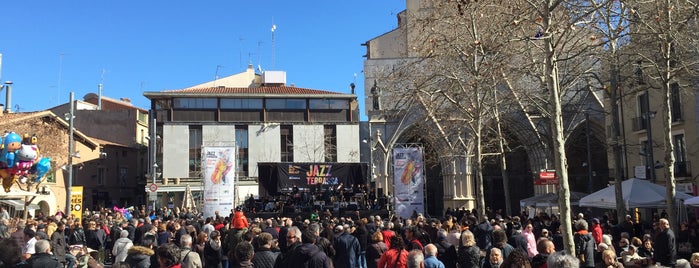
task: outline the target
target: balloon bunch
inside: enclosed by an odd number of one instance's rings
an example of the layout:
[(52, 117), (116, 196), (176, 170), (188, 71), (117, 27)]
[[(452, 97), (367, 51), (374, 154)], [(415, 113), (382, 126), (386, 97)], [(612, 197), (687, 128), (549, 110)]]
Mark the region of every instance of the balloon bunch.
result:
[(132, 218), (131, 210), (135, 209), (134, 208), (133, 206), (129, 207), (120, 208), (116, 206), (114, 206), (113, 209), (113, 211), (118, 212), (120, 212), (124, 217), (125, 218), (130, 221)]
[(17, 180), (17, 178), (24, 178), (19, 181), (25, 184), (30, 176), (34, 177), (33, 182), (38, 183), (41, 181), (51, 168), (50, 162), (50, 158), (46, 157), (40, 157), (39, 150), (37, 143), (38, 139), (35, 135), (31, 136), (27, 133), (23, 137), (14, 132), (8, 132), (2, 138), (2, 142), (0, 145), (0, 178), (5, 192), (9, 192), (11, 187)]

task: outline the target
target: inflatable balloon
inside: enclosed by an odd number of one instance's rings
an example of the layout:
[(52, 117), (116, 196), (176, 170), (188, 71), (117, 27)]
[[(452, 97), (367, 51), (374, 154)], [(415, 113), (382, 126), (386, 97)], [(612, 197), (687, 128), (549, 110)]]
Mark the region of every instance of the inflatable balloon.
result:
[(9, 132), (3, 139), (3, 148), (0, 154), (0, 162), (4, 163), (6, 167), (12, 167), (15, 163), (15, 155), (17, 151), (21, 148), (22, 137), (18, 134), (14, 132)]
[(33, 169), (36, 173), (36, 177), (35, 182), (40, 182), (46, 174), (47, 174), (51, 167), (50, 158), (46, 157), (42, 157), (34, 166), (34, 169)]

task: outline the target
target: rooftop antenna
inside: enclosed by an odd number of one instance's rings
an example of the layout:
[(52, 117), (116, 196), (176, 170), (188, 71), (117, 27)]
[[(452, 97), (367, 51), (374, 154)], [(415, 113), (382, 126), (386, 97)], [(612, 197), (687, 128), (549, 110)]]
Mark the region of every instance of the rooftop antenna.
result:
[(272, 70), (276, 70), (275, 63), (275, 33), (277, 26), (274, 24), (273, 23), (271, 30), (271, 45), (272, 53), (271, 57), (272, 61)]
[(101, 72), (101, 75), (100, 82), (98, 85), (98, 101), (97, 108), (98, 110), (102, 110), (102, 97), (103, 83), (104, 77), (106, 70), (103, 68)]
[(216, 66), (216, 70), (214, 82), (214, 87), (216, 86), (216, 82), (219, 78), (218, 74), (219, 70), (220, 69), (225, 67), (226, 66), (218, 65)]

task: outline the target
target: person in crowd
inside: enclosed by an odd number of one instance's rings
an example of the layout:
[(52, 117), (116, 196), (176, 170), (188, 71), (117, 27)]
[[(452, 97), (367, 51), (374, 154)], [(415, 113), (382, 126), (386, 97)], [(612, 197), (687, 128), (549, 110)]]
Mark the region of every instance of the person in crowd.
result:
[(551, 254), (547, 260), (547, 268), (564, 268), (579, 267), (579, 259), (574, 256), (565, 253), (565, 251), (558, 251)]
[(477, 240), (476, 245), (480, 248), (486, 249), (491, 247), (492, 243), (492, 238), (494, 229), (490, 223), (487, 216), (484, 216), (480, 224), (476, 225), (473, 234)]
[(574, 235), (574, 241), (575, 251), (577, 255), (581, 262), (581, 267), (595, 267), (594, 256), (595, 241), (591, 234), (588, 231), (588, 223), (584, 220), (577, 220), (574, 225), (576, 231)]
[(328, 257), (332, 259), (335, 257), (336, 251), (334, 247), (333, 242), (331, 241), (327, 238), (320, 235), (320, 225), (317, 223), (313, 223), (309, 225), (308, 229), (315, 234), (316, 238), (316, 245), (321, 248)]
[(336, 248), (336, 255), (334, 260), (334, 264), (336, 268), (354, 268), (359, 267), (359, 255), (361, 251), (361, 247), (358, 239), (350, 234), (350, 229), (348, 225), (344, 226), (338, 225), (336, 228), (336, 232), (340, 234), (336, 239), (334, 245), (335, 250)]
[(502, 252), (499, 248), (495, 247), (491, 247), (491, 248), (488, 253), (489, 257), (484, 260), (483, 268), (499, 268), (502, 264), (504, 260), (502, 256)]
[(129, 233), (128, 230), (122, 230), (119, 235), (120, 238), (115, 241), (111, 252), (114, 257), (114, 263), (120, 263), (125, 261), (128, 254), (128, 250), (133, 246), (133, 242), (128, 238)]
[[(495, 230), (493, 233), (493, 244), (491, 248), (494, 247), (498, 248), (501, 252), (503, 261), (508, 255), (515, 250), (513, 246), (508, 243), (508, 240), (506, 236), (506, 232), (503, 230)], [(487, 249), (485, 259), (489, 259), (490, 257), (489, 255), (491, 251), (490, 249)]]
[(69, 239), (69, 243), (71, 246), (74, 245), (86, 246), (86, 235), (84, 230), (80, 221), (75, 221), (73, 224)]
[(642, 246), (638, 248), (638, 255), (644, 258), (648, 258), (653, 259), (654, 254), (654, 250), (653, 243), (651, 239), (647, 238), (643, 242)]
[(16, 243), (13, 238), (0, 238), (0, 244), (3, 248), (3, 250), (0, 250), (0, 267), (14, 267), (21, 262), (21, 253), (22, 249), (21, 246)]
[[(211, 268), (222, 268), (222, 260), (223, 256), (221, 236), (219, 231), (214, 230), (209, 233), (209, 238), (204, 239), (204, 243), (202, 263), (203, 263), (204, 267)], [(200, 233), (206, 235), (203, 231)]]
[(358, 241), (360, 246), (360, 250), (358, 256), (359, 268), (367, 268), (366, 259), (366, 251), (368, 243), (369, 237), (369, 233), (366, 227), (367, 219), (363, 218), (355, 221), (355, 227), (352, 235), (356, 237)]
[(289, 226), (284, 232), (280, 232), (280, 236), (283, 233), (286, 239), (287, 250), (278, 256), (275, 262), (274, 268), (281, 268), (285, 267), (287, 261), (288, 263), (288, 259), (295, 248), (301, 245), (302, 234), (299, 228), (295, 226)]
[(623, 255), (628, 250), (630, 243), (628, 239), (624, 237), (619, 240), (617, 249), (616, 249), (615, 253), (619, 256)]
[(168, 243), (161, 245), (157, 248), (156, 252), (158, 267), (163, 268), (181, 268), (180, 258), (181, 254), (181, 249), (172, 243)]
[(182, 268), (201, 268), (202, 264), (200, 256), (193, 250), (192, 245), (193, 241), (191, 235), (185, 234), (180, 237), (180, 245), (181, 251), (180, 260)]
[(457, 259), (456, 259), (459, 268), (470, 268), (479, 267), (480, 263), (480, 258), (481, 250), (477, 245), (475, 237), (473, 233), (468, 230), (464, 230), (461, 235), (461, 245), (457, 252)]
[(538, 254), (533, 257), (531, 261), (532, 268), (546, 268), (548, 258), (551, 254), (555, 252), (555, 247), (552, 241), (545, 238), (540, 238), (537, 243), (537, 248)]
[(591, 221), (592, 225), (592, 229), (591, 232), (596, 244), (602, 243), (602, 237), (603, 233), (600, 222), (598, 218), (593, 218)]
[(674, 232), (670, 228), (669, 221), (662, 217), (659, 221), (658, 226), (660, 230), (655, 239), (654, 245), (654, 249), (653, 260), (661, 265), (666, 266), (673, 267), (676, 263), (676, 244)]
[[(321, 268), (332, 268), (333, 266), (332, 262), (319, 247), (315, 245), (316, 239), (316, 235), (310, 230), (303, 231), (302, 240), (302, 244), (296, 247), (291, 253), (286, 264), (286, 268), (298, 267)], [(349, 266), (353, 268), (357, 266)]]
[(35, 252), (27, 261), (26, 268), (62, 268), (65, 266), (59, 262), (51, 253), (51, 249), (50, 242), (46, 240), (38, 240), (35, 244)]
[(151, 234), (152, 235), (144, 235), (140, 245), (136, 245), (130, 248), (127, 252), (127, 256), (125, 261), (130, 267), (135, 268), (147, 268), (151, 266), (151, 264), (156, 265), (158, 264), (155, 254), (155, 245), (157, 242), (156, 236)]
[(446, 229), (440, 228), (437, 232), (436, 240), (434, 244), (437, 248), (438, 252), (436, 257), (444, 264), (446, 268), (456, 268), (457, 258), (457, 251), (456, 246), (448, 242), (447, 238), (448, 234)]
[(407, 248), (407, 250), (414, 250), (416, 249), (421, 251), (424, 249), (424, 245), (419, 241), (420, 232), (417, 226), (412, 225), (410, 225), (405, 228), (404, 235), (405, 239), (408, 243)]
[(425, 246), (424, 263), (424, 268), (445, 268), (445, 266), (437, 257), (437, 247), (433, 244), (429, 244)]
[(22, 259), (25, 260), (30, 259), (31, 255), (35, 254), (35, 245), (37, 241), (36, 236), (36, 234), (34, 230), (30, 228), (25, 228), (23, 232), (24, 232), (24, 243), (22, 249)]
[(157, 240), (157, 245), (162, 245), (167, 243), (171, 241), (172, 237), (172, 233), (168, 228), (166, 223), (160, 223), (160, 225), (158, 225)]
[(14, 241), (19, 248), (22, 249), (25, 243), (24, 236), (24, 231), (26, 222), (23, 220), (19, 220), (16, 225), (16, 231), (11, 234), (10, 236)]
[(386, 245), (383, 241), (383, 237), (382, 232), (378, 231), (373, 233), (371, 237), (371, 243), (368, 245), (366, 254), (367, 262), (367, 268), (378, 268), (378, 262), (385, 251), (386, 252), (388, 250)]
[(50, 241), (53, 255), (61, 264), (65, 266), (68, 262), (67, 260), (71, 259), (71, 266), (74, 262), (74, 258), (70, 257), (67, 257), (67, 248), (68, 246), (66, 241), (65, 232), (65, 223), (59, 221), (56, 225), (56, 230), (52, 233)]
[(209, 240), (209, 234), (206, 233), (202, 231), (200, 231), (198, 235), (196, 237), (196, 242), (193, 246), (194, 251), (198, 253), (202, 262), (203, 267), (207, 267), (205, 258), (204, 257), (204, 253), (206, 245)]
[(421, 250), (419, 250), (415, 249), (410, 251), (407, 257), (407, 268), (425, 268), (425, 264), (424, 262), (425, 258)]
[(100, 220), (99, 225), (97, 221), (89, 221), (88, 228), (86, 232), (86, 242), (88, 247), (94, 250), (99, 252), (98, 255), (98, 262), (103, 263), (105, 257), (104, 252), (106, 245), (106, 233), (102, 227), (103, 227)]
[(649, 264), (649, 260), (638, 255), (637, 250), (638, 252), (638, 248), (637, 246), (633, 244), (629, 246), (629, 250), (622, 255), (621, 258), (621, 262), (623, 263), (624, 267), (643, 267), (648, 265)]
[(233, 267), (242, 268), (253, 268), (252, 260), (254, 256), (254, 249), (251, 243), (247, 241), (242, 241), (237, 244), (235, 248), (228, 253), (228, 258), (230, 262), (234, 262), (237, 264)]
[(531, 268), (531, 263), (530, 265), (529, 259), (526, 252), (516, 250), (512, 252), (511, 252), (504, 260), (500, 267), (505, 268)]
[(699, 252), (695, 252), (697, 253), (692, 253), (691, 257), (690, 258), (690, 267), (693, 268), (699, 268)]
[(596, 267), (601, 268), (624, 268), (624, 266), (621, 262), (617, 261), (617, 257), (615, 252), (610, 249), (608, 249), (603, 252), (602, 251), (602, 256), (603, 262), (598, 264)]
[(405, 249), (404, 243), (402, 238), (398, 236), (393, 236), (391, 239), (390, 248), (383, 254), (379, 260), (377, 267), (380, 268), (406, 268), (407, 264), (407, 257), (408, 253)]
[(256, 268), (273, 268), (276, 260), (280, 253), (278, 252), (272, 251), (274, 239), (272, 235), (266, 232), (262, 232), (261, 234), (255, 237), (257, 246), (259, 246), (255, 249), (255, 253), (252, 260), (253, 266)]
[(526, 239), (527, 243), (527, 253), (529, 257), (530, 258), (531, 258), (538, 254), (536, 240), (535, 236), (533, 232), (533, 228), (532, 224), (527, 224), (522, 232), (523, 235)]
[(387, 222), (382, 228), (381, 232), (385, 243), (387, 248), (391, 248), (390, 241), (391, 241), (391, 237), (395, 236), (397, 234), (393, 231), (394, 225), (394, 223), (392, 222)]

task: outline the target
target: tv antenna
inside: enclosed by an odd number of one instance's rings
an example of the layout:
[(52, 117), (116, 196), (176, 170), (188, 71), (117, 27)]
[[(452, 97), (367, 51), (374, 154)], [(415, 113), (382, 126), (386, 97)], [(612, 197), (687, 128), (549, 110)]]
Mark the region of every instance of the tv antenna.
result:
[(272, 53), (271, 57), (272, 61), (272, 70), (275, 70), (275, 32), (277, 27), (276, 24), (273, 24), (271, 28), (271, 45)]

